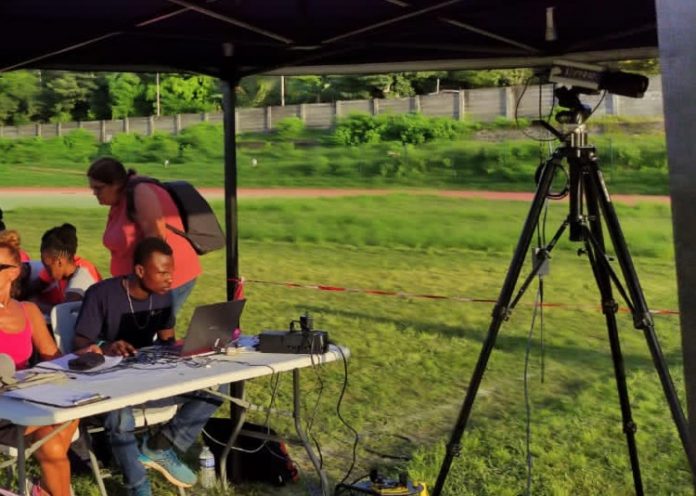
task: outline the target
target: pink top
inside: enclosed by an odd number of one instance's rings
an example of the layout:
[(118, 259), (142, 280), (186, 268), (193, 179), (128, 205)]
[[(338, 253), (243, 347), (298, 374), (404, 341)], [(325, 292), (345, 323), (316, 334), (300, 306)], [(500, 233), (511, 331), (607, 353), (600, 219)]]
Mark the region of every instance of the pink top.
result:
[(20, 261), (23, 262), (28, 262), (30, 261), (30, 257), (27, 252), (21, 249), (20, 250)]
[(33, 350), (32, 341), (32, 330), (29, 317), (27, 315), (24, 304), (21, 304), (25, 320), (25, 326), (20, 332), (10, 332), (0, 329), (0, 353), (4, 353), (10, 356), (14, 361), (16, 369), (19, 370), (27, 367)]
[[(132, 262), (135, 245), (143, 238), (143, 234), (139, 226), (127, 217), (127, 203), (125, 193), (117, 204), (111, 206), (108, 216), (106, 228), (103, 237), (103, 245), (111, 251), (110, 273), (114, 276), (126, 275), (132, 273), (133, 266)], [(172, 287), (176, 288), (190, 281), (200, 275), (201, 268), (198, 256), (188, 241), (183, 237), (167, 229), (166, 234), (166, 240), (173, 250), (175, 269)], [(169, 193), (161, 187), (150, 183), (141, 183), (136, 187), (147, 187), (156, 193), (166, 223), (183, 230), (183, 225), (176, 206)]]

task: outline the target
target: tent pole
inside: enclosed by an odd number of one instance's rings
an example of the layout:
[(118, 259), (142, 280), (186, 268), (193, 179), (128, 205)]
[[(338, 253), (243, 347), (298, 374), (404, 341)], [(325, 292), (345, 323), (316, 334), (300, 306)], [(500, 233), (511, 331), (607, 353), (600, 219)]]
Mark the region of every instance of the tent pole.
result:
[(233, 78), (222, 79), (224, 136), (224, 179), (226, 250), (227, 300), (230, 301), (234, 299), (239, 279), (238, 233), (237, 212), (238, 208), (237, 197), (237, 172), (236, 149), (235, 106), (235, 88), (237, 84), (237, 80)]
[(689, 435), (692, 445), (696, 439), (696, 332), (696, 261), (696, 211), (693, 207), (694, 193), (696, 189), (696, 167), (692, 158), (696, 155), (696, 128), (692, 125), (696, 106), (694, 96), (696, 85), (696, 54), (692, 51), (696, 43), (696, 31), (692, 28), (696, 22), (696, 3), (679, 0), (656, 0), (656, 9), (666, 135), (676, 264), (687, 410), (689, 422)]

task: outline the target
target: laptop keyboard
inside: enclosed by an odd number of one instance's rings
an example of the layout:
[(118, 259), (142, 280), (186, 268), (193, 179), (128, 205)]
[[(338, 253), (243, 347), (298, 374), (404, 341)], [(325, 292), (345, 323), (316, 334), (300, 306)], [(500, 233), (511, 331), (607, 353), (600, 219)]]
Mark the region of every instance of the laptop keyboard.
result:
[(148, 347), (140, 348), (134, 356), (126, 357), (120, 362), (125, 365), (136, 364), (154, 364), (173, 361), (180, 358), (180, 348), (175, 347), (157, 346), (152, 346)]

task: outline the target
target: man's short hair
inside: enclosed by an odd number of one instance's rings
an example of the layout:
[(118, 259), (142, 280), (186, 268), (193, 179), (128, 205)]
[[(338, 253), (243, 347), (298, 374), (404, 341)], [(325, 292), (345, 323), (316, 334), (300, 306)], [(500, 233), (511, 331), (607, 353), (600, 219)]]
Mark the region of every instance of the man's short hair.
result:
[(151, 257), (153, 253), (161, 253), (168, 256), (173, 256), (173, 251), (169, 244), (161, 238), (155, 237), (148, 237), (140, 241), (136, 246), (134, 250), (133, 261), (133, 265), (143, 265)]

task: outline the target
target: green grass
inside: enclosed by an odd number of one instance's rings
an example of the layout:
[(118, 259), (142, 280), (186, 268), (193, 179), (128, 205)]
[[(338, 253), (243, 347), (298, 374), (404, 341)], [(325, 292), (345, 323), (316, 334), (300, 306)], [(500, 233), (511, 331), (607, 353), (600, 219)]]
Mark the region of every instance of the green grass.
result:
[[(394, 195), (386, 197), (240, 201), (240, 271), (248, 280), (328, 285), (467, 298), (497, 298), (528, 204)], [(351, 348), (350, 383), (340, 412), (362, 435), (355, 478), (377, 465), (392, 476), (407, 467), (413, 477), (433, 483), (490, 320), (491, 304), (421, 298), (376, 296), (358, 292), (325, 292), (250, 281), (246, 288), (248, 302), (242, 322), (246, 333), (287, 328), (288, 322), (307, 310), (314, 316), (316, 326), (329, 331), (332, 339)], [(529, 381), (532, 410), (533, 495), (633, 494), (632, 483), (603, 317), (597, 309), (598, 296), (585, 258), (576, 256), (577, 246), (564, 239), (553, 255), (550, 275), (545, 282), (546, 301), (566, 305), (546, 309), (544, 316), (544, 382), (541, 378), (539, 335), (537, 330), (531, 353)], [(446, 495), (515, 495), (525, 492), (525, 421), (522, 374), (533, 301), (533, 288), (503, 327), (481, 387), (463, 443), (462, 456), (454, 460)], [(647, 494), (691, 494), (691, 482), (687, 466), (644, 340), (623, 312), (618, 317), (635, 420), (639, 427), (637, 439)], [(677, 299), (669, 207), (642, 202), (634, 207), (618, 205), (619, 214), (650, 308), (677, 308)], [(107, 257), (99, 242), (106, 209), (19, 209), (5, 213), (8, 225), (21, 228), (27, 250), (36, 255), (39, 236), (47, 228), (69, 219), (78, 226), (81, 253), (106, 270)], [(321, 369), (324, 384), (313, 428), (332, 480), (337, 482), (350, 464), (351, 435), (334, 413), (344, 374), (338, 364)], [(218, 252), (202, 257), (205, 272), (183, 312), (182, 327), (195, 305), (224, 298), (224, 255)], [(671, 316), (656, 316), (657, 332), (679, 392), (683, 385), (678, 318)], [(303, 482), (281, 489), (243, 484), (227, 495), (307, 495), (306, 483), (315, 483), (301, 448), (291, 443), (291, 455), (303, 465)], [(303, 397), (306, 411), (312, 411), (319, 395), (317, 374), (303, 373)], [(250, 382), (248, 396), (256, 403), (267, 404), (271, 396), (268, 379)], [(566, 204), (553, 204), (546, 235), (551, 236), (566, 210)], [(287, 408), (291, 403), (291, 380), (283, 375), (277, 402)], [(96, 495), (90, 476), (76, 477), (77, 495)], [(272, 415), (272, 426), (288, 436), (293, 432), (289, 418)], [(156, 494), (175, 495), (168, 484), (156, 477)], [(124, 495), (116, 478), (108, 483), (116, 496)], [(411, 457), (409, 462), (398, 462), (378, 454)], [(263, 423), (263, 416), (252, 414), (252, 420)]]

